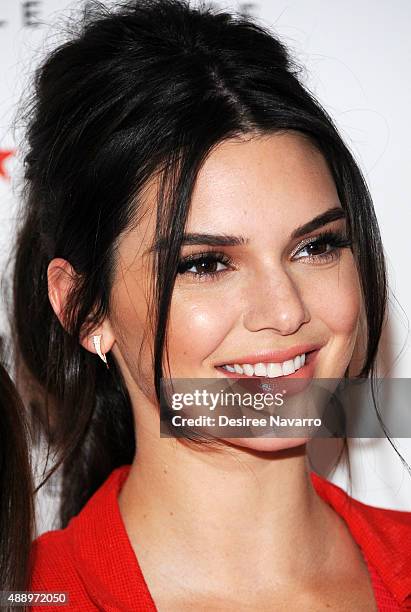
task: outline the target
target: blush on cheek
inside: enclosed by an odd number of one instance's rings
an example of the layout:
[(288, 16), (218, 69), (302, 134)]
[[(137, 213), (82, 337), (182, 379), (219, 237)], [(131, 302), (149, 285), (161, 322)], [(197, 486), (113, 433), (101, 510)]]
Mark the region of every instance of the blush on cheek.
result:
[(351, 266), (347, 266), (348, 270), (340, 277), (337, 286), (334, 287), (334, 298), (332, 302), (333, 316), (332, 323), (330, 319), (330, 326), (335, 332), (349, 335), (355, 334), (356, 332), (361, 311), (362, 299), (361, 289), (358, 274), (353, 261)]
[(349, 336), (355, 333), (358, 323), (361, 307), (360, 297), (357, 292), (347, 287), (347, 291), (339, 291), (329, 303), (329, 307), (324, 315), (324, 319), (332, 333), (340, 335), (340, 334)]
[(171, 304), (168, 334), (168, 340), (171, 372), (173, 377), (195, 377), (204, 366), (204, 362), (216, 349), (222, 342), (225, 336), (232, 326), (234, 313), (223, 306), (222, 301), (216, 302), (204, 301), (191, 304), (179, 297)]
[(313, 321), (317, 321), (328, 339), (317, 368), (315, 375), (319, 377), (331, 378), (343, 376), (346, 369), (350, 363), (358, 336), (359, 322), (362, 309), (362, 294), (358, 275), (351, 252), (347, 252), (339, 266), (329, 270), (329, 274), (322, 276), (318, 275), (318, 282), (312, 282), (309, 290), (310, 310)]
[(352, 254), (348, 251), (343, 255), (339, 265), (329, 270), (327, 274), (309, 275), (308, 280), (309, 286), (305, 288), (304, 294), (313, 321), (320, 320), (325, 324), (329, 335), (350, 335), (355, 332), (360, 314), (362, 301), (360, 282)]

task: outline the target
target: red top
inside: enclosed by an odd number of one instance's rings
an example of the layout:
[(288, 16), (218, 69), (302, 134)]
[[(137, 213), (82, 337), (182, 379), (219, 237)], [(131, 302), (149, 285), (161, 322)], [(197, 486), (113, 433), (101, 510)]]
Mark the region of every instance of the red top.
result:
[[(84, 612), (102, 610), (109, 612), (130, 611), (154, 612), (156, 608), (127, 535), (120, 512), (117, 498), (130, 469), (128, 465), (115, 469), (102, 486), (91, 498), (78, 515), (71, 520), (65, 529), (44, 533), (33, 543), (32, 560), (34, 565), (31, 591), (66, 592), (70, 598), (68, 609)], [(379, 611), (388, 612), (411, 610), (411, 512), (382, 509), (370, 506), (353, 499), (340, 488), (311, 472), (312, 482), (318, 494), (345, 520), (367, 563)], [(48, 606), (48, 610), (59, 612), (67, 608), (59, 606)], [(43, 611), (43, 607), (33, 606), (33, 610)]]

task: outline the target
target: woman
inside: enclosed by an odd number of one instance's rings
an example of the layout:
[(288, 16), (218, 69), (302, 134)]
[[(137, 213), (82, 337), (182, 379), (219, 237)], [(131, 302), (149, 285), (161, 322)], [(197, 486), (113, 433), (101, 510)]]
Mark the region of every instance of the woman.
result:
[[(27, 589), (29, 582), (29, 572), (28, 561), (33, 531), (32, 480), (28, 455), (27, 432), (23, 407), (13, 384), (4, 367), (0, 363), (0, 523), (0, 591), (13, 591)], [(1, 605), (2, 609), (13, 608), (7, 597), (2, 595)]]
[(401, 547), (411, 532), (410, 514), (371, 508), (349, 498), (343, 491), (307, 470), (306, 439), (252, 437), (211, 439), (191, 428), (182, 439), (159, 436), (160, 379), (211, 378), (226, 381), (230, 373), (242, 377), (295, 378), (337, 378), (372, 375), (385, 313), (386, 281), (383, 252), (372, 203), (361, 173), (327, 114), (298, 81), (297, 72), (281, 42), (253, 22), (209, 9), (195, 9), (180, 1), (133, 2), (115, 10), (101, 9), (87, 15), (79, 33), (49, 56), (37, 74), (26, 156), (27, 209), (18, 244), (15, 274), (15, 315), (19, 350), (32, 377), (45, 388), (44, 415), (62, 467), (61, 530), (42, 535), (34, 544), (32, 589), (68, 593), (72, 610), (296, 609), (400, 610), (410, 602), (410, 554)]

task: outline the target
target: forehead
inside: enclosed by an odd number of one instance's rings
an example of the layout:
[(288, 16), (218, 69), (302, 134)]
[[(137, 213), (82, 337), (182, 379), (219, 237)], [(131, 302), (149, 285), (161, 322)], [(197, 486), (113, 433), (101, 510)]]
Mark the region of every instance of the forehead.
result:
[[(187, 232), (239, 234), (249, 237), (251, 243), (272, 245), (283, 240), (297, 227), (330, 208), (340, 205), (334, 182), (325, 160), (322, 155), (308, 139), (296, 132), (285, 132), (270, 135), (227, 140), (217, 145), (210, 153), (199, 171), (193, 193), (186, 228)], [(143, 205), (136, 226), (120, 242), (120, 253), (128, 260), (132, 257), (134, 263), (151, 246), (155, 232), (158, 180), (153, 180), (145, 189), (140, 199)]]
[(187, 229), (204, 229), (212, 224), (215, 230), (227, 231), (227, 225), (247, 224), (251, 232), (254, 225), (258, 226), (269, 221), (276, 224), (297, 226), (333, 206), (339, 206), (339, 201), (334, 182), (326, 162), (322, 155), (308, 139), (295, 132), (286, 132), (260, 137), (255, 137), (244, 140), (229, 140), (218, 145), (208, 157), (199, 173), (193, 195)]

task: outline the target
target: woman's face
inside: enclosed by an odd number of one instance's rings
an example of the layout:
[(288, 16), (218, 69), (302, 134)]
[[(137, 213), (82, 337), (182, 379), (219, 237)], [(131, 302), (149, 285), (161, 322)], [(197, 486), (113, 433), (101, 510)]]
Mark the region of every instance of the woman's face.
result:
[[(267, 136), (225, 141), (217, 146), (208, 157), (198, 176), (185, 234), (206, 234), (214, 237), (206, 240), (200, 236), (182, 247), (181, 258), (201, 256), (203, 260), (181, 262), (172, 297), (168, 334), (169, 372), (164, 361), (164, 375), (174, 378), (218, 378), (262, 375), (264, 368), (260, 365), (255, 372), (245, 365), (264, 364), (267, 376), (338, 378), (343, 376), (352, 356), (357, 335), (362, 295), (352, 251), (337, 244), (345, 238), (346, 224), (333, 180), (323, 157), (308, 140), (294, 132)], [(147, 212), (137, 227), (124, 236), (119, 245), (117, 274), (113, 288), (110, 321), (114, 342), (112, 350), (123, 372), (133, 403), (140, 406), (142, 401), (156, 405), (153, 380), (152, 343), (149, 303), (154, 253), (150, 252), (155, 230), (155, 185), (145, 192)], [(231, 441), (235, 444), (261, 450), (274, 450), (300, 444), (305, 440), (297, 439), (238, 438)], [(338, 209), (310, 227), (302, 227), (333, 209)], [(321, 234), (329, 231), (338, 237), (327, 237), (315, 244)], [(304, 366), (293, 359), (303, 353), (306, 361)], [(153, 409), (145, 418), (158, 419), (158, 411)], [(232, 374), (224, 369), (223, 364), (237, 370)]]

